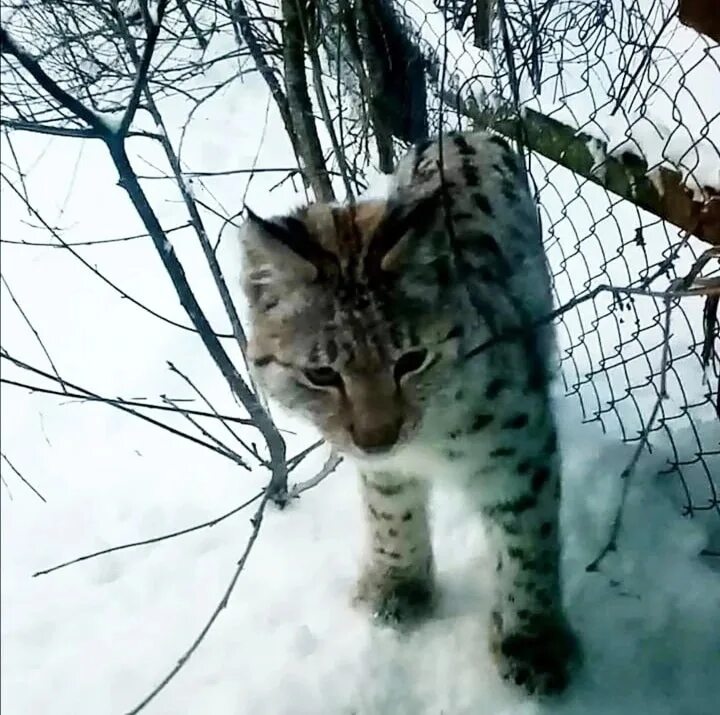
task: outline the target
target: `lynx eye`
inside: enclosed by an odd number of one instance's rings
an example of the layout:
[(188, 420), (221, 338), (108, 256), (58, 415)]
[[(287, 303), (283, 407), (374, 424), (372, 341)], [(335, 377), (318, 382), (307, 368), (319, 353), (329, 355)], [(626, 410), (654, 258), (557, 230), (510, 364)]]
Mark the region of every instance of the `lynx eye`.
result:
[(403, 354), (397, 361), (394, 368), (394, 374), (395, 380), (399, 383), (401, 379), (405, 376), (418, 371), (425, 365), (429, 352), (425, 349), (416, 349)]
[(306, 379), (313, 385), (319, 387), (336, 387), (338, 388), (342, 386), (342, 378), (339, 373), (329, 366), (321, 366), (303, 369), (303, 373)]

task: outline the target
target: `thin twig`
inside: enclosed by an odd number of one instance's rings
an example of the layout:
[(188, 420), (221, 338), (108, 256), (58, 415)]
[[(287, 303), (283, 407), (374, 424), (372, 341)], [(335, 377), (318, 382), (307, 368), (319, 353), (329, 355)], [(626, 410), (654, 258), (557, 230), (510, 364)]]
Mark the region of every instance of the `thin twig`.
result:
[(288, 471), (289, 471), (297, 467), (303, 459), (309, 455), (313, 451), (324, 444), (324, 440), (320, 439), (310, 445), (291, 457), (287, 459)]
[[(68, 138), (91, 139), (104, 139), (105, 132), (90, 128), (80, 128), (56, 126), (39, 122), (31, 122), (2, 118), (0, 121), (0, 125), (9, 129), (53, 136), (59, 136)], [(138, 137), (158, 140), (159, 135), (155, 133), (143, 131), (132, 131), (127, 133), (128, 138)]]
[[(159, 427), (172, 434), (188, 440), (196, 444), (207, 448), (227, 458), (232, 458), (227, 452), (210, 443), (191, 435), (153, 418), (142, 414), (126, 406), (123, 401), (104, 398), (90, 393), (86, 395), (67, 395), (66, 393), (23, 383), (0, 377), (0, 383), (9, 385), (28, 390), (33, 393), (51, 394), (62, 396), (76, 397), (85, 401), (99, 402), (113, 406), (142, 420)], [(178, 412), (175, 408), (166, 407), (167, 411)], [(165, 406), (154, 406), (155, 409), (163, 409)], [(148, 407), (140, 403), (139, 407)], [(67, 383), (70, 387), (71, 383)]]
[(197, 637), (179, 659), (177, 663), (155, 688), (136, 706), (128, 711), (127, 715), (135, 715), (143, 710), (172, 680), (184, 666), (197, 649), (206, 636), (221, 613), (227, 606), (242, 571), (257, 539), (263, 519), (264, 512), (271, 493), (269, 487), (264, 492), (261, 502), (251, 521), (252, 530), (243, 553), (240, 558), (230, 581), (221, 599)]
[[(175, 321), (155, 311), (140, 301), (131, 296), (110, 280), (93, 265), (72, 248), (51, 225), (47, 223), (40, 213), (30, 204), (25, 204), (31, 213), (58, 242), (62, 247), (66, 249), (86, 268), (92, 272), (105, 283), (113, 289), (123, 298), (158, 319), (173, 326), (189, 332), (197, 332), (196, 328)], [(5, 181), (11, 190), (24, 202), (24, 197), (4, 173), (0, 172), (0, 178)], [(217, 333), (216, 335), (223, 338), (232, 337), (230, 334)]]
[(308, 480), (294, 484), (289, 490), (288, 494), (289, 498), (297, 498), (302, 493), (316, 486), (333, 473), (343, 460), (343, 458), (333, 451), (332, 451), (325, 463), (318, 473)]
[(10, 133), (6, 127), (5, 136), (15, 167), (21, 186), (23, 195), (29, 204), (29, 196), (26, 184), (25, 183), (25, 174), (22, 169), (19, 162)]
[[(144, 90), (148, 110), (156, 124), (162, 131), (160, 142), (171, 167), (184, 203), (206, 259), (219, 294), (231, 325), (232, 330), (244, 360), (247, 344), (247, 340), (236, 309), (214, 250), (208, 236), (195, 200), (185, 181), (179, 157), (169, 140), (165, 128), (162, 116), (149, 89), (145, 86)], [(138, 64), (138, 58), (133, 44), (130, 38), (125, 38), (127, 49), (134, 62)], [(267, 429), (272, 431), (274, 427), (273, 421), (267, 421)], [(273, 442), (272, 435), (270, 435), (269, 444)]]
[(600, 293), (607, 292), (617, 295), (633, 295), (665, 299), (670, 299), (714, 295), (720, 293), (720, 287), (713, 286), (688, 289), (672, 289), (664, 291), (652, 291), (642, 288), (620, 287), (602, 284), (582, 295), (575, 297), (560, 307), (540, 318), (518, 328), (505, 331), (501, 334), (493, 337), (478, 345), (464, 355), (464, 359), (469, 359), (491, 348), (500, 343), (520, 339), (527, 335), (527, 331), (551, 322), (572, 309), (586, 302), (597, 298)]
[[(150, 237), (147, 233), (133, 234), (133, 235), (104, 239), (96, 239), (85, 241), (66, 242), (66, 244), (47, 242), (38, 242), (0, 238), (0, 243), (12, 245), (18, 245), (38, 247), (49, 247), (57, 249), (62, 249), (68, 247), (91, 246), (118, 243), (141, 239)], [(188, 222), (172, 227), (164, 230), (167, 234), (190, 227), (192, 225)]]
[(650, 59), (662, 35), (670, 23), (677, 15), (677, 8), (674, 8), (664, 20), (653, 40), (650, 44), (646, 46), (643, 56), (629, 80), (628, 83), (621, 91), (615, 102), (615, 107), (610, 111), (610, 116), (614, 116), (622, 106), (626, 112), (629, 108), (625, 100), (630, 90), (637, 81), (640, 74), (650, 62)]
[[(78, 390), (84, 393), (83, 398), (88, 397), (115, 407), (153, 425), (157, 426), (177, 436), (179, 436), (201, 446), (203, 446), (227, 458), (229, 456), (214, 445), (157, 420), (141, 413), (116, 401), (101, 399), (96, 395), (65, 380), (65, 384), (72, 389)], [(49, 389), (26, 385), (9, 380), (6, 378), (0, 378), (0, 382), (7, 384), (11, 384), (19, 387), (45, 393), (51, 392)], [(3, 356), (11, 360), (20, 366), (42, 375), (51, 379), (55, 379), (55, 377), (38, 369), (28, 366), (4, 353)], [(64, 393), (55, 392), (59, 394), (64, 397)], [(140, 405), (142, 408), (146, 405)]]
[(169, 0), (158, 0), (156, 7), (156, 18), (152, 21), (147, 10), (147, 1), (141, 1), (140, 6), (144, 11), (144, 18), (147, 36), (142, 56), (136, 70), (136, 76), (129, 101), (117, 132), (121, 136), (126, 136), (139, 105), (141, 97), (147, 86), (148, 74), (151, 61), (160, 31), (162, 20)]
[[(346, 190), (346, 199), (354, 202), (354, 193), (350, 182), (349, 173), (345, 157), (344, 148), (338, 140), (330, 112), (323, 84), (323, 78), (321, 62), (317, 47), (317, 37), (311, 34), (311, 29), (309, 25), (307, 9), (317, 13), (318, 9), (295, 0), (297, 10), (304, 39), (311, 65), (315, 94), (320, 110)], [(319, 18), (314, 17), (313, 28), (317, 34)]]
[(5, 277), (0, 273), (0, 280), (5, 287), (14, 305), (15, 305), (23, 319), (35, 337), (47, 359), (50, 366), (63, 390), (66, 391), (65, 386), (53, 361), (42, 339), (13, 293)]
[(0, 455), (10, 468), (23, 483), (40, 499), (45, 503), (47, 503), (46, 499), (21, 473), (12, 463), (5, 454), (4, 452), (0, 452)]
[(239, 33), (245, 42), (259, 72), (266, 83), (275, 102), (297, 159), (300, 154), (294, 126), (287, 98), (276, 75), (275, 70), (271, 67), (266, 58), (251, 22), (254, 18), (249, 17), (244, 2), (240, 0), (232, 0), (231, 15)]
[(249, 469), (248, 465), (242, 458), (242, 457), (207, 430), (190, 414), (177, 404), (177, 401), (171, 399), (166, 396), (162, 396), (163, 401), (169, 405), (179, 413), (183, 415), (206, 439), (215, 444), (217, 448), (221, 450), (228, 458), (232, 460), (241, 467), (245, 469)]
[(670, 354), (670, 334), (671, 304), (670, 299), (665, 299), (665, 306), (663, 332), (664, 340), (660, 368), (660, 382), (657, 399), (655, 403), (630, 460), (620, 476), (622, 483), (620, 498), (612, 521), (608, 539), (594, 560), (585, 567), (587, 572), (598, 572), (599, 566), (608, 553), (617, 551), (617, 541), (622, 522), (627, 496), (636, 467), (644, 448), (648, 445), (649, 437), (663, 402), (667, 395), (667, 376)]
[(41, 88), (61, 105), (65, 107), (95, 131), (95, 136), (101, 138), (110, 133), (110, 128), (99, 115), (86, 107), (78, 100), (63, 89), (42, 70), (39, 63), (24, 50), (19, 47), (2, 26), (0, 26), (0, 53), (13, 55), (19, 63), (36, 81)]
[[(166, 239), (158, 219), (134, 172), (124, 147), (120, 145), (110, 145), (111, 154), (121, 177), (120, 182), (140, 216), (172, 281), (181, 302), (197, 329), (206, 348), (237, 398), (246, 409), (262, 433), (270, 451), (273, 476), (271, 491), (273, 497), (282, 500), (287, 488), (287, 474), (285, 462), (285, 444), (270, 417), (242, 377), (213, 331), (208, 320), (188, 282), (184, 269), (173, 248)], [(194, 208), (194, 202), (189, 198), (188, 208)], [(193, 216), (194, 224), (197, 230), (199, 219)], [(237, 325), (233, 325), (233, 330), (237, 339)], [(229, 300), (232, 305), (232, 299), (226, 294)], [(208, 242), (210, 253), (212, 249)], [(219, 273), (213, 276), (218, 278)]]
[(118, 545), (87, 554), (61, 563), (49, 568), (38, 571), (31, 575), (34, 577), (45, 575), (66, 567), (104, 555), (115, 552), (168, 540), (180, 536), (208, 527), (212, 527), (234, 515), (263, 496), (264, 490), (225, 513), (208, 521), (190, 527), (147, 539)]
[(8, 496), (11, 501), (14, 501), (12, 494), (12, 492), (1, 471), (0, 472), (0, 481), (6, 489)]
[(281, 0), (280, 7), (284, 21), (282, 29), (284, 79), (286, 88), (287, 102), (295, 134), (295, 144), (303, 160), (306, 172), (316, 198), (323, 201), (334, 201), (335, 195), (328, 174), (321, 143), (318, 134), (305, 72), (305, 58), (301, 11), (297, 0)]
[[(19, 382), (6, 378), (0, 378), (0, 382), (17, 387), (41, 393), (60, 396), (88, 402), (102, 402), (114, 405), (120, 405), (177, 413), (180, 408), (119, 398), (113, 398), (96, 395), (90, 392), (85, 394), (77, 393), (71, 393)], [(190, 415), (232, 422), (248, 426), (255, 427), (255, 423), (250, 419), (201, 411), (182, 407), (182, 412)], [(58, 383), (65, 384), (63, 378), (57, 377)]]
[(197, 24), (194, 17), (190, 12), (187, 7), (185, 0), (177, 0), (177, 4), (181, 11), (188, 26), (193, 32), (200, 48), (204, 51), (207, 47), (209, 41), (204, 37), (200, 28)]
[[(302, 174), (303, 170), (297, 167), (261, 168), (243, 168), (227, 170), (209, 171), (184, 171), (183, 175), (191, 178), (233, 176), (241, 174), (268, 173), (279, 173)], [(148, 175), (138, 175), (138, 178), (145, 180), (174, 179), (176, 177), (169, 175), (156, 176)], [(339, 172), (335, 172), (330, 171), (327, 173), (340, 176)]]
[(228, 432), (255, 458), (260, 462), (264, 463), (257, 450), (247, 445), (229, 425), (227, 420), (221, 415), (218, 412), (210, 401), (191, 379), (175, 366), (171, 361), (166, 361), (170, 370), (181, 378), (198, 396), (208, 407), (211, 411), (221, 422)]

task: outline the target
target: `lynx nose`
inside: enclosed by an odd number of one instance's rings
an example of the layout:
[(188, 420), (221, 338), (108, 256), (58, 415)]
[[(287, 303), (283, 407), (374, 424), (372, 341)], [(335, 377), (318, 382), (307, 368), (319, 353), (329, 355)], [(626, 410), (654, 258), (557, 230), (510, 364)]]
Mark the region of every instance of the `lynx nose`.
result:
[(351, 436), (355, 445), (364, 451), (369, 454), (377, 454), (385, 452), (389, 450), (397, 443), (402, 425), (402, 419), (397, 419), (393, 421), (371, 426), (360, 426), (353, 424), (350, 429)]

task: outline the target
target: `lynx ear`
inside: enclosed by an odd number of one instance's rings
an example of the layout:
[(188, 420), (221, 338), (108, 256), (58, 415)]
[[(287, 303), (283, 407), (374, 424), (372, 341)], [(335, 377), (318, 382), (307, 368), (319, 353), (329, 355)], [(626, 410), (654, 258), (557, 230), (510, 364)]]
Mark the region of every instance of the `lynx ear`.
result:
[(308, 281), (316, 280), (326, 273), (329, 263), (336, 262), (336, 258), (330, 252), (323, 248), (309, 232), (304, 222), (293, 216), (276, 217), (269, 219), (263, 219), (246, 206), (248, 220), (245, 225), (242, 238), (245, 257), (249, 267), (265, 267), (272, 266), (274, 273), (291, 274)]
[(376, 272), (392, 273), (398, 270), (406, 253), (413, 230), (429, 228), (441, 207), (441, 192), (439, 188), (431, 193), (412, 198), (399, 196), (393, 198), (388, 202), (386, 211), (372, 237), (368, 247), (365, 262), (366, 272), (371, 273)]

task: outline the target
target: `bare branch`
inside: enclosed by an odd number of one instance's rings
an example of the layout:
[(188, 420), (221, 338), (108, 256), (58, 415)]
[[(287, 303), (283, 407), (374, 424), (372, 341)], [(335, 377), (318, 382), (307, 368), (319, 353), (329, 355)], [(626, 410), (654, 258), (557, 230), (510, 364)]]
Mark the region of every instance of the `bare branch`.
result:
[(311, 478), (305, 481), (294, 484), (289, 490), (288, 494), (289, 498), (297, 498), (304, 492), (316, 486), (333, 473), (343, 460), (343, 458), (333, 451), (332, 452), (319, 472)]
[(80, 556), (45, 569), (33, 573), (33, 577), (45, 575), (66, 567), (107, 554), (119, 551), (156, 543), (194, 532), (207, 527), (212, 527), (234, 515), (259, 499), (264, 494), (263, 490), (248, 500), (221, 515), (210, 520), (190, 527), (147, 539), (118, 545)]
[[(49, 247), (58, 249), (62, 249), (68, 247), (91, 246), (118, 243), (147, 238), (150, 236), (146, 233), (141, 233), (120, 237), (104, 239), (98, 239), (86, 241), (76, 241), (71, 243), (67, 242), (63, 243), (20, 241), (0, 238), (0, 243), (4, 243), (12, 245), (19, 245), (41, 247)], [(164, 230), (166, 234), (181, 230), (191, 226), (188, 222)]]
[[(198, 396), (208, 407), (211, 411), (222, 423), (226, 429), (247, 451), (261, 463), (265, 465), (265, 461), (261, 458), (256, 449), (246, 443), (230, 426), (227, 419), (218, 413), (212, 404), (208, 399), (189, 377), (177, 368), (172, 362), (168, 361), (168, 365), (171, 371), (179, 376)], [(290, 468), (290, 460), (288, 460), (288, 471)]]
[(207, 39), (203, 36), (202, 31), (196, 22), (194, 18), (188, 9), (187, 4), (185, 0), (177, 0), (177, 4), (181, 11), (189, 28), (193, 31), (199, 46), (203, 50), (207, 48), (208, 43)]
[[(173, 434), (205, 447), (227, 458), (227, 454), (214, 445), (145, 415), (117, 400), (103, 398), (64, 379), (64, 384), (82, 394), (77, 397), (81, 399), (101, 402), (115, 407), (136, 417), (161, 428)], [(43, 394), (55, 394), (65, 397), (73, 397), (65, 393), (38, 386), (29, 385), (2, 377), (0, 382)], [(54, 375), (33, 367), (3, 352), (2, 357), (8, 359), (19, 367), (52, 380), (56, 379)], [(163, 409), (163, 406), (155, 406), (154, 409)], [(141, 403), (137, 407), (148, 407)], [(169, 412), (173, 408), (167, 408)]]
[[(608, 539), (594, 560), (586, 566), (586, 572), (594, 572), (598, 570), (601, 563), (608, 554), (617, 550), (617, 542), (621, 527), (628, 492), (638, 461), (649, 441), (649, 436), (662, 406), (662, 402), (667, 398), (667, 378), (670, 362), (670, 334), (671, 314), (674, 300), (689, 293), (688, 289), (697, 279), (698, 275), (711, 258), (720, 254), (720, 247), (715, 247), (706, 251), (698, 258), (685, 276), (672, 282), (671, 289), (662, 296), (664, 301), (663, 344), (660, 368), (660, 381), (657, 398), (629, 462), (621, 474), (622, 488), (619, 502), (614, 515)], [(711, 291), (705, 295), (720, 296), (720, 281), (717, 286), (699, 288)]]
[[(53, 395), (75, 399), (85, 402), (101, 402), (113, 405), (135, 406), (144, 409), (163, 411), (174, 413), (180, 412), (190, 415), (220, 420), (224, 422), (232, 422), (249, 426), (255, 427), (255, 423), (250, 419), (218, 414), (191, 409), (165, 405), (160, 405), (133, 400), (95, 396), (90, 393), (71, 393), (67, 391), (54, 390), (38, 386), (22, 383), (3, 377), (0, 382), (9, 385), (39, 393)], [(59, 383), (66, 384), (61, 377), (57, 377)]]
[(5, 454), (4, 452), (0, 452), (0, 455), (9, 467), (16, 475), (38, 498), (45, 503), (47, 503), (46, 499), (21, 473), (12, 463)]
[[(0, 172), (0, 176), (23, 202), (31, 213), (58, 242), (61, 246), (69, 251), (80, 263), (127, 300), (151, 315), (175, 327), (192, 332), (196, 332), (196, 328), (179, 323), (153, 310), (140, 301), (132, 297), (109, 279), (94, 266), (87, 261), (62, 238), (58, 231), (48, 224), (35, 208), (31, 204), (27, 203), (21, 193), (5, 175)], [(217, 337), (227, 338), (233, 335), (219, 333)]]
[[(188, 178), (205, 177), (234, 176), (239, 174), (272, 173), (304, 174), (301, 168), (295, 167), (261, 168), (256, 167), (252, 168), (243, 168), (218, 171), (184, 171), (183, 175)], [(175, 179), (175, 177), (170, 175), (160, 176), (138, 175), (138, 178), (145, 180), (160, 180)], [(328, 172), (332, 175), (341, 175), (337, 172)]]
[[(57, 126), (36, 122), (30, 122), (19, 120), (2, 118), (0, 121), (0, 125), (14, 130), (73, 138), (88, 139), (105, 139), (103, 133), (91, 128), (78, 128)], [(160, 135), (151, 132), (141, 131), (132, 131), (127, 133), (127, 137), (136, 137), (154, 139), (159, 139)]]
[(264, 512), (270, 496), (270, 486), (265, 491), (259, 506), (251, 520), (252, 530), (244, 551), (241, 556), (230, 581), (221, 599), (203, 628), (190, 646), (183, 654), (172, 669), (154, 689), (135, 707), (125, 715), (135, 715), (143, 710), (172, 680), (184, 666), (202, 642), (212, 627), (222, 611), (226, 608), (242, 571), (257, 539), (263, 519)]
[(304, 10), (302, 5), (299, 1), (297, 4), (303, 35), (311, 65), (313, 81), (313, 86), (325, 127), (328, 134), (346, 191), (346, 199), (353, 201), (354, 193), (350, 181), (348, 168), (343, 147), (338, 140), (329, 108), (323, 83), (322, 68), (320, 57), (317, 48), (319, 41), (317, 35), (319, 31), (318, 24), (319, 19), (317, 15), (318, 11), (314, 4), (307, 4)]
[(65, 386), (53, 361), (47, 349), (38, 332), (21, 306), (12, 291), (5, 277), (0, 272), (0, 280), (5, 287), (12, 301), (18, 310), (23, 319), (35, 337), (47, 359), (59, 383), (65, 392)]
[[(25, 174), (22, 169), (11, 138), (10, 132), (6, 130), (5, 132), (5, 136), (18, 176), (22, 190), (22, 193), (28, 203), (29, 201), (29, 196), (26, 184), (25, 183)], [(0, 124), (2, 123), (0, 119)]]
[(4, 28), (0, 26), (0, 53), (13, 55), (22, 67), (34, 78), (42, 89), (64, 107), (68, 109), (76, 116), (81, 119), (95, 131), (98, 137), (102, 138), (107, 137), (111, 133), (108, 125), (96, 114), (64, 90), (42, 70), (38, 62), (34, 59), (13, 40)]
[(188, 412), (178, 405), (176, 400), (171, 399), (166, 396), (162, 396), (163, 401), (167, 403), (173, 409), (184, 416), (206, 439), (213, 443), (225, 455), (239, 466), (245, 469), (249, 469), (247, 464), (240, 455), (226, 445), (207, 430)]
[(292, 145), (296, 156), (300, 156), (301, 152), (298, 147), (294, 125), (287, 98), (276, 75), (274, 70), (268, 63), (262, 48), (259, 42), (244, 3), (242, 0), (234, 0), (232, 8), (232, 15), (247, 46), (259, 72), (265, 81), (275, 102)]
[[(124, 115), (117, 131), (120, 136), (126, 136), (136, 112), (142, 95), (146, 88), (148, 71), (160, 31), (163, 17), (169, 0), (158, 0), (156, 7), (156, 17), (151, 19), (147, 11), (147, 0), (141, 0), (141, 6), (144, 10), (144, 17), (147, 36), (143, 53), (136, 70), (136, 77), (131, 95)], [(120, 22), (124, 23), (121, 16)]]
[(12, 492), (7, 482), (2, 474), (2, 472), (0, 472), (0, 481), (2, 484), (6, 489), (8, 496), (11, 501), (15, 501), (12, 495)]
[[(112, 130), (79, 102), (57, 86), (41, 68), (37, 62), (13, 43), (4, 31), (2, 49), (13, 54), (38, 82), (67, 109), (100, 132), (119, 174), (119, 183), (126, 191), (141, 219), (172, 282), (181, 304), (191, 319), (205, 346), (233, 392), (247, 410), (264, 436), (270, 452), (272, 477), (268, 493), (283, 504), (287, 489), (287, 469), (285, 461), (285, 443), (265, 409), (240, 375), (211, 327), (188, 282), (183, 268), (139, 182), (126, 151), (123, 134)], [(206, 255), (229, 316), (233, 315), (234, 308), (197, 210), (184, 182), (180, 179), (179, 186)], [(181, 168), (167, 138), (163, 133), (163, 146), (177, 176), (181, 178)], [(126, 49), (137, 66), (141, 66), (142, 62), (125, 32)], [(156, 109), (152, 96), (146, 91), (146, 100), (157, 123), (162, 127), (162, 119)], [(233, 326), (236, 339), (240, 340), (237, 321)]]
[(527, 334), (527, 330), (532, 329), (551, 322), (558, 317), (584, 303), (593, 300), (604, 292), (625, 296), (634, 295), (665, 299), (693, 297), (712, 296), (720, 294), (720, 286), (714, 286), (685, 289), (673, 289), (665, 291), (654, 291), (644, 288), (620, 287), (602, 284), (584, 294), (572, 299), (560, 307), (528, 325), (522, 326), (514, 330), (509, 330), (480, 344), (465, 354), (464, 359), (469, 359), (500, 343), (519, 339)]
[(135, 176), (124, 148), (120, 145), (110, 149), (119, 172), (121, 185), (125, 188), (147, 229), (171, 279), (182, 304), (196, 327), (208, 351), (235, 394), (265, 437), (271, 455), (273, 476), (270, 491), (274, 497), (282, 498), (286, 490), (287, 472), (285, 462), (285, 444), (277, 429), (267, 413), (241, 377), (210, 325), (187, 281), (184, 270), (172, 247), (165, 238), (158, 220)]
[(324, 440), (320, 439), (310, 445), (288, 459), (287, 462), (289, 471), (297, 467), (303, 459), (307, 457), (310, 453), (324, 444)]

